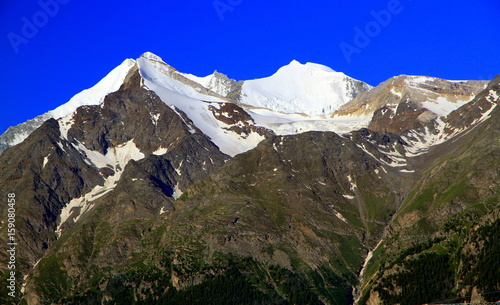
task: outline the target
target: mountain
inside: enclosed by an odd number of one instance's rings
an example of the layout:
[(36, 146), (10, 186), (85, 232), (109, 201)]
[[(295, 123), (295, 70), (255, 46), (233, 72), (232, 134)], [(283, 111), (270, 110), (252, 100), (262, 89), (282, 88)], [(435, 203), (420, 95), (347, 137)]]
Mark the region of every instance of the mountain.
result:
[[(46, 119), (63, 117), (70, 114), (79, 106), (100, 104), (108, 93), (116, 91), (133, 64), (137, 63), (148, 86), (165, 100), (171, 100), (171, 103), (197, 121), (197, 125), (218, 144), (223, 150), (227, 148), (226, 152), (234, 155), (254, 147), (264, 138), (250, 133), (245, 141), (240, 141), (239, 136), (217, 136), (221, 128), (210, 129), (216, 126), (223, 128), (232, 128), (219, 119), (214, 119), (211, 113), (216, 105), (227, 103), (243, 106), (253, 119), (252, 125), (265, 127), (281, 134), (287, 134), (319, 129), (326, 130), (337, 130), (339, 124), (333, 120), (324, 120), (323, 114), (329, 114), (341, 105), (351, 100), (359, 93), (368, 90), (370, 86), (320, 65), (308, 63), (303, 65), (295, 61), (277, 71), (273, 76), (263, 79), (236, 82), (217, 72), (203, 78), (180, 72), (167, 64), (157, 55), (145, 52), (137, 61), (128, 59), (114, 70), (95, 86), (75, 96), (67, 103), (35, 119), (11, 128), (0, 137), (0, 148), (7, 148), (24, 140), (30, 132), (39, 127)], [(187, 105), (196, 105), (203, 109), (186, 109)], [(206, 112), (210, 113), (202, 118), (195, 116)], [(199, 103), (199, 101), (212, 102), (217, 104)], [(267, 102), (258, 102), (266, 96)], [(235, 147), (229, 148), (235, 143), (240, 143)], [(218, 139), (227, 143), (217, 143)], [(187, 99), (194, 100), (189, 103)], [(294, 92), (289, 90), (295, 88)]]
[(125, 77), (135, 62), (132, 60), (128, 59), (114, 69), (105, 77), (94, 86), (77, 94), (66, 103), (53, 110), (49, 111), (26, 122), (9, 128), (4, 134), (0, 135), (0, 153), (9, 147), (13, 146), (20, 143), (26, 139), (28, 135), (43, 124), (47, 120), (53, 118), (57, 119), (68, 115), (75, 111), (79, 106), (88, 105), (97, 105), (101, 103), (106, 95), (119, 89)]
[(303, 65), (296, 61), (292, 61), (290, 64), (281, 68), (273, 75), (267, 78), (248, 81), (244, 82), (240, 95), (240, 102), (244, 104), (284, 113), (300, 113), (308, 115), (328, 115), (344, 104), (348, 102), (361, 92), (369, 90), (372, 87), (360, 81), (353, 79), (340, 72), (336, 72), (325, 66), (311, 63), (307, 63)]
[[(237, 82), (216, 71), (205, 78), (179, 72), (153, 53), (144, 53), (138, 60), (127, 59), (94, 87), (82, 92), (60, 107), (2, 134), (5, 150), (0, 156), (0, 193), (16, 195), (16, 298), (8, 297), (8, 287), (0, 287), (2, 304), (20, 301), (30, 304), (228, 304), (364, 304), (391, 303), (411, 304), (444, 301), (494, 301), (500, 298), (498, 274), (499, 191), (499, 117), (500, 76), (491, 81), (452, 81), (420, 76), (398, 76), (374, 87), (318, 64), (292, 62), (267, 78)], [(9, 277), (9, 252), (0, 252), (0, 269), (5, 280)], [(5, 220), (0, 227), (0, 242), (7, 243), (8, 225)], [(0, 206), (1, 215), (7, 215), (8, 206)]]
[[(443, 300), (456, 303), (465, 301), (478, 302), (495, 301), (500, 299), (498, 274), (500, 270), (498, 240), (500, 231), (499, 186), (500, 126), (498, 100), (500, 89), (500, 77), (496, 77), (472, 102), (456, 110), (449, 120), (450, 123), (460, 115), (460, 121), (468, 126), (467, 134), (455, 141), (450, 141), (434, 148), (429, 154), (441, 153), (437, 160), (423, 172), (421, 179), (414, 185), (391, 222), (386, 235), (373, 251), (373, 255), (364, 276), (370, 280), (364, 280), (367, 302), (371, 304), (384, 303), (416, 303)], [(481, 124), (474, 124), (478, 119), (485, 116), (489, 118)], [(426, 278), (426, 283), (422, 283), (422, 278)], [(482, 109), (482, 115), (477, 109)]]

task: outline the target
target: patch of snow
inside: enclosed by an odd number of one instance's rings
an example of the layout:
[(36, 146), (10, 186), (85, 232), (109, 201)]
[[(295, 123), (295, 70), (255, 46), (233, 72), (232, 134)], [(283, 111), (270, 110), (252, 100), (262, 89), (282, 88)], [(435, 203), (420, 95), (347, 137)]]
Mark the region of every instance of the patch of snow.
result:
[(398, 156), (387, 154), (386, 155), (390, 157), (391, 161), (390, 163), (389, 163), (382, 159), (379, 159), (370, 152), (364, 147), (364, 143), (363, 145), (356, 144), (356, 146), (357, 146), (363, 150), (366, 154), (370, 156), (377, 161), (389, 166), (394, 167), (400, 167), (407, 166), (406, 159), (398, 157)]
[(93, 202), (113, 190), (120, 178), (127, 163), (131, 160), (139, 160), (144, 158), (145, 156), (136, 146), (133, 139), (123, 144), (109, 149), (106, 155), (88, 149), (79, 142), (77, 148), (85, 154), (89, 163), (98, 168), (105, 167), (110, 167), (115, 171), (114, 175), (109, 176), (105, 179), (104, 184), (95, 186), (92, 190), (80, 197), (72, 199), (61, 211), (59, 224), (56, 231), (60, 238), (61, 232), (61, 226), (71, 217), (75, 223), (85, 213), (93, 207)]
[(334, 209), (333, 210), (333, 205), (330, 205), (331, 208), (332, 206), (333, 211), (335, 214), (335, 216), (345, 223), (348, 223), (346, 218), (344, 218), (342, 214), (338, 212)]
[(344, 194), (343, 197), (347, 199), (350, 199), (351, 200), (355, 198), (355, 196)]
[(160, 147), (159, 148), (151, 154), (160, 156), (166, 154), (168, 152), (168, 148)]
[(175, 188), (174, 186), (173, 198), (176, 200), (181, 197), (183, 193), (180, 189), (178, 184), (176, 184)]
[(150, 117), (153, 124), (156, 126), (158, 121), (160, 117), (160, 113), (155, 113), (157, 114), (151, 114), (151, 117)]
[(46, 156), (44, 156), (43, 162), (42, 169), (45, 167), (49, 160), (49, 157), (50, 155)]
[(180, 177), (182, 175), (181, 170), (184, 160), (181, 160), (181, 161), (178, 167), (176, 168), (175, 169), (175, 170)]
[(422, 103), (422, 107), (423, 107), (435, 113), (440, 116), (446, 116), (453, 111), (457, 109), (471, 101), (472, 97), (469, 99), (462, 100), (458, 100), (455, 102), (448, 99), (444, 97), (439, 97), (434, 101), (430, 100), (423, 102)]
[(196, 130), (192, 124), (188, 123), (184, 118), (184, 117), (177, 109), (174, 105), (170, 105), (170, 107), (182, 120), (189, 128), (190, 133), (192, 134), (196, 133)]
[(401, 164), (406, 163), (406, 159), (402, 157), (400, 156), (402, 155), (396, 154), (385, 154), (388, 156), (393, 160), (397, 162), (399, 164)]
[(22, 142), (29, 136), (30, 132), (20, 132), (15, 134), (14, 139), (13, 139), (8, 143), (13, 146), (18, 144)]
[(341, 220), (346, 223), (347, 223), (347, 220), (338, 212), (337, 211), (335, 215)]
[(217, 77), (215, 71), (214, 73), (204, 77), (200, 77), (190, 74), (185, 73), (181, 73), (183, 76), (199, 84), (205, 88), (221, 96), (226, 96), (229, 92), (230, 88), (229, 87), (224, 85)]
[(74, 123), (73, 113), (72, 113), (68, 115), (64, 117), (63, 117), (58, 120), (60, 132), (61, 132), (61, 137), (64, 139), (68, 139), (67, 136), (69, 130), (72, 126)]
[(164, 207), (162, 207), (160, 211), (160, 215), (165, 214), (163, 213), (167, 213), (168, 212), (164, 210)]
[[(473, 121), (470, 126), (459, 129), (454, 128), (447, 123), (444, 123), (442, 119), (438, 118), (435, 120), (436, 124), (435, 128), (438, 132), (433, 132), (426, 126), (424, 131), (420, 133), (413, 131), (409, 134), (401, 138), (411, 145), (405, 148), (406, 150), (411, 156), (418, 156), (427, 153), (431, 147), (441, 144), (449, 140), (459, 136), (463, 136), (472, 131), (477, 126), (488, 119), (491, 113), (498, 104), (493, 102), (492, 105), (487, 111), (483, 112), (481, 117)], [(446, 130), (453, 130), (450, 132), (446, 132)], [(469, 127), (473, 125), (473, 129)]]
[[(490, 115), (493, 110), (499, 105), (495, 103), (494, 103), (491, 108), (484, 112), (480, 118), (475, 120), (472, 124), (472, 125), (476, 125), (480, 123), (485, 121), (491, 117)], [(467, 133), (473, 130), (469, 129), (468, 128)], [(462, 130), (461, 132), (463, 132)]]
[(417, 86), (420, 84), (424, 84), (431, 81), (435, 80), (435, 78), (424, 76), (407, 76), (407, 77), (405, 81), (407, 85), (414, 86), (416, 85)]
[(347, 175), (348, 180), (351, 185), (350, 187), (351, 191), (355, 192), (354, 191), (356, 190), (357, 186), (353, 179), (350, 175)]
[(400, 172), (405, 173), (413, 173), (416, 171), (414, 170), (401, 169), (400, 171), (399, 169)]
[(496, 103), (499, 99), (499, 95), (498, 92), (494, 91), (495, 90), (490, 90), (489, 93), (488, 98), (487, 96), (488, 101), (492, 103)]
[(403, 96), (402, 93), (398, 92), (393, 88), (391, 89), (391, 93), (399, 97), (400, 98), (404, 97)]

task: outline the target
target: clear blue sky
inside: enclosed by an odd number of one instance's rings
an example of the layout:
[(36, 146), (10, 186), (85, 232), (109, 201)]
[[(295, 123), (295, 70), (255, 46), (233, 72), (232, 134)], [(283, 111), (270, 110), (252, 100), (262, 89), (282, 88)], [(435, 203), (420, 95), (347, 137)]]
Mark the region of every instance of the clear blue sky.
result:
[[(136, 58), (146, 51), (154, 52), (180, 71), (205, 76), (217, 70), (239, 80), (267, 77), (292, 60), (320, 63), (373, 85), (399, 74), (427, 75), (450, 79), (490, 79), (500, 72), (500, 1), (496, 0), (370, 0), (317, 1), (211, 0), (110, 1), (76, 0), (1, 0), (0, 5), (0, 62), (2, 69), (0, 80), (0, 134), (9, 126), (18, 124), (65, 103), (75, 94), (93, 85), (126, 58)], [(33, 24), (34, 30), (25, 22)]]

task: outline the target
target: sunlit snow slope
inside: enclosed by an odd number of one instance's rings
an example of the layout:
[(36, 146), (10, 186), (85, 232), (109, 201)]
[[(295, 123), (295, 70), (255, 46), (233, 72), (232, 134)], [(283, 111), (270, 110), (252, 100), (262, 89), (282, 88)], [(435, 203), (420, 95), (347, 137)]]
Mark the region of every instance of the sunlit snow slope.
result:
[(294, 60), (288, 65), (281, 68), (272, 76), (265, 78), (246, 81), (243, 86), (241, 96), (241, 102), (248, 105), (265, 108), (278, 112), (289, 113), (300, 113), (310, 115), (327, 115), (331, 114), (341, 106), (351, 100), (360, 92), (371, 89), (369, 85), (351, 78), (340, 72), (336, 72), (328, 67), (322, 65), (311, 63), (302, 64)]

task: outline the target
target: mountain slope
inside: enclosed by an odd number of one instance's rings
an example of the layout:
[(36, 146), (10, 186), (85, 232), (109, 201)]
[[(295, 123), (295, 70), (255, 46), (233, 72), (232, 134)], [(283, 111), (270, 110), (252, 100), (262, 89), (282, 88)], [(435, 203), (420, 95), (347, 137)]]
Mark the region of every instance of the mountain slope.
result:
[[(137, 198), (131, 192), (130, 181), (136, 178), (135, 163), (129, 163), (117, 187), (105, 197), (96, 201), (96, 207), (67, 235), (63, 235), (40, 263), (42, 270), (49, 263), (58, 270), (72, 270), (78, 277), (64, 277), (65, 290), (60, 292), (60, 296), (76, 290), (83, 296), (91, 285), (89, 281), (99, 271), (109, 267), (137, 272), (139, 276), (145, 276), (145, 270), (169, 261), (169, 269), (160, 268), (167, 276), (165, 286), (181, 289), (210, 280), (212, 274), (225, 274), (230, 270), (224, 261), (221, 266), (214, 261), (216, 257), (233, 257), (238, 264), (238, 271), (244, 273), (250, 272), (244, 261), (253, 259), (262, 270), (296, 273), (306, 287), (314, 284), (314, 277), (327, 277), (321, 291), (306, 289), (307, 293), (328, 303), (345, 303), (352, 299), (351, 286), (363, 258), (365, 243), (373, 244), (380, 237), (383, 227), (398, 204), (398, 197), (388, 186), (397, 180), (389, 175), (378, 178), (382, 165), (373, 159), (351, 141), (330, 133), (315, 133), (270, 138), (251, 150), (232, 159), (212, 175), (192, 185), (181, 199), (174, 203), (175, 210), (143, 218), (136, 215), (124, 216), (122, 211), (130, 205), (130, 198)], [(47, 291), (49, 285), (61, 286), (60, 282), (48, 281), (39, 272), (28, 287), (32, 291)], [(90, 229), (95, 233), (91, 257), (80, 257), (77, 253), (88, 253), (87, 245), (77, 242), (88, 234)], [(104, 285), (108, 285), (116, 275), (99, 272), (98, 276)], [(268, 285), (274, 280), (262, 275), (256, 275), (255, 281)], [(148, 204), (150, 198), (138, 198), (135, 204), (140, 206)], [(62, 301), (44, 292), (40, 297), (57, 302)], [(280, 294), (279, 290), (266, 292), (268, 296)], [(282, 301), (293, 301), (290, 297), (281, 294)], [(156, 290), (152, 295), (158, 298), (165, 296)], [(378, 190), (377, 194), (365, 191), (372, 188)], [(146, 269), (131, 266), (144, 264)], [(124, 218), (129, 220), (126, 225), (121, 224)], [(105, 295), (112, 292), (102, 289)]]
[[(500, 283), (494, 274), (499, 272), (498, 262), (500, 258), (493, 241), (498, 239), (500, 179), (499, 163), (500, 159), (500, 110), (497, 106), (499, 98), (491, 99), (500, 92), (500, 78), (496, 77), (488, 86), (473, 102), (482, 105), (484, 111), (489, 112), (489, 119), (472, 130), (456, 142), (434, 149), (452, 152), (442, 156), (424, 172), (422, 179), (415, 185), (395, 217), (383, 244), (372, 263), (380, 269), (375, 275), (375, 269), (366, 275), (376, 284), (370, 284), (365, 279), (364, 284), (372, 287), (368, 303), (393, 303), (412, 304), (418, 302), (434, 302), (450, 299), (456, 301), (472, 300), (479, 301), (495, 301), (499, 298), (498, 290)], [(430, 282), (427, 291), (417, 284), (416, 278), (423, 276), (422, 272), (432, 272), (424, 265), (435, 259), (441, 260), (444, 265), (437, 267), (444, 272)], [(473, 112), (469, 110), (462, 118), (466, 123), (468, 116), (482, 117), (480, 113)], [(406, 285), (409, 289), (405, 295), (397, 292), (400, 285)], [(438, 285), (439, 280), (447, 285)], [(415, 289), (421, 291), (417, 295)]]
[[(79, 304), (98, 303), (179, 304), (231, 302), (245, 304), (319, 304), (392, 303), (411, 304), (455, 299), (466, 300), (495, 300), (499, 282), (495, 281), (496, 244), (498, 223), (498, 168), (499, 77), (489, 83), (469, 81), (447, 81), (429, 77), (399, 76), (372, 88), (321, 65), (292, 62), (267, 79), (237, 82), (218, 72), (203, 78), (180, 72), (150, 52), (135, 60), (128, 60), (87, 99), (77, 98), (59, 108), (59, 116), (46, 121), (23, 141), (0, 154), (0, 193), (16, 193), (18, 241), (17, 299), (5, 299), (7, 287), (0, 287), (3, 304), (23, 298), (30, 304)], [(0, 263), (1, 276), (6, 280), (8, 255), (2, 251)], [(0, 240), (6, 242), (7, 224), (1, 223)], [(417, 279), (431, 277), (427, 285)]]
[[(19, 238), (19, 269), (24, 271), (33, 266), (58, 237), (74, 225), (74, 220), (81, 218), (94, 207), (94, 202), (116, 188), (126, 176), (125, 166), (134, 159), (143, 164), (141, 174), (137, 179), (137, 184), (142, 185), (142, 190), (130, 196), (131, 200), (142, 194), (143, 200), (155, 193), (163, 195), (161, 200), (148, 202), (147, 212), (136, 209), (131, 214), (150, 215), (172, 208), (173, 195), (179, 196), (192, 182), (204, 177), (228, 159), (206, 136), (192, 128), (191, 124), (162, 102), (156, 95), (140, 87), (141, 79), (137, 69), (132, 69), (119, 91), (106, 97), (101, 106), (82, 106), (73, 114), (58, 121), (51, 119), (34, 132), (22, 143), (4, 152), (0, 158), (0, 189), (2, 193), (16, 193), (20, 202), (17, 206), (18, 230), (23, 233)], [(7, 226), (2, 226), (1, 230), (5, 231)]]

